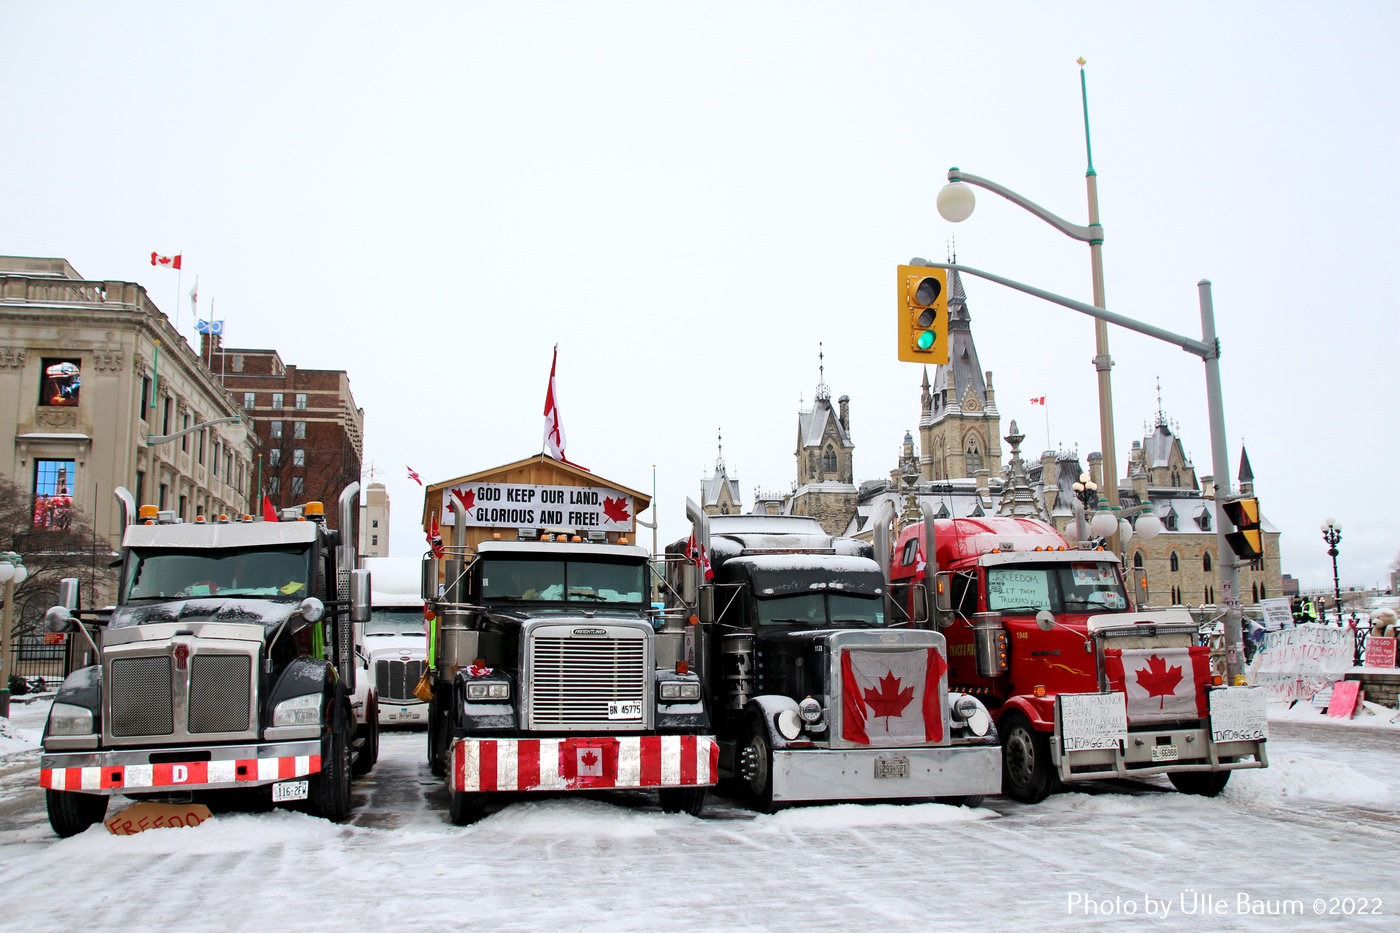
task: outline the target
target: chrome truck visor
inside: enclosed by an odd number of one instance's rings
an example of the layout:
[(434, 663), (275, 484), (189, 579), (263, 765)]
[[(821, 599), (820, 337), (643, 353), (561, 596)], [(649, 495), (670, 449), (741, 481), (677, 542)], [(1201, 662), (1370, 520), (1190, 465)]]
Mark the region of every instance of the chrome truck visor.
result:
[(645, 619), (580, 618), (537, 620), (527, 624), (522, 631), (522, 715), (529, 731), (572, 731), (601, 730), (609, 732), (645, 731), (655, 727), (653, 628)]

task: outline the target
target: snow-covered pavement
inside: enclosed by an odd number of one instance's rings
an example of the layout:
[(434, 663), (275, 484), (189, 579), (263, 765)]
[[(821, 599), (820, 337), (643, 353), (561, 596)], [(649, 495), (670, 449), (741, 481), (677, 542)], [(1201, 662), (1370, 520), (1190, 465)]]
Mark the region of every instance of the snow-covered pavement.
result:
[[(732, 931), (1064, 929), (1395, 929), (1400, 906), (1394, 879), (1400, 832), (1393, 792), (1400, 789), (1400, 736), (1391, 730), (1339, 730), (1308, 723), (1273, 723), (1269, 771), (1236, 773), (1224, 796), (1214, 800), (1186, 797), (1159, 783), (1093, 784), (1028, 807), (997, 797), (975, 812), (933, 804), (805, 807), (757, 817), (727, 800), (714, 801), (701, 819), (662, 814), (645, 795), (520, 800), (466, 829), (449, 824), (443, 786), (426, 771), (423, 733), (386, 734), (378, 766), (357, 785), (356, 817), (343, 827), (291, 812), (219, 816), (201, 826), (116, 838), (98, 826), (71, 840), (57, 841), (46, 824), (33, 751), (0, 762), (0, 915), (7, 930), (466, 930)], [(1301, 917), (1240, 914), (1241, 894), (1252, 907), (1301, 910)], [(1357, 915), (1360, 898), (1380, 915)]]

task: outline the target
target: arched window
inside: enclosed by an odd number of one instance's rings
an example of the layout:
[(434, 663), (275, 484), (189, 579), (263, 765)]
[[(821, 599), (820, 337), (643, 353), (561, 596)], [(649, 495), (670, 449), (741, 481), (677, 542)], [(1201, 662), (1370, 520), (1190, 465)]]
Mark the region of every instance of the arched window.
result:
[(1260, 581), (1259, 586), (1259, 599), (1262, 600), (1267, 598), (1266, 587), (1264, 583)]
[(1210, 552), (1206, 552), (1203, 554), (1202, 563), (1203, 571), (1208, 572), (1212, 572), (1212, 560)]
[(1144, 565), (1144, 560), (1142, 552), (1138, 551), (1133, 555), (1133, 565), (1135, 569), (1142, 569)]
[(1179, 572), (1180, 568), (1179, 563), (1179, 559), (1177, 553), (1173, 551), (1170, 555), (1170, 570), (1173, 572)]
[(1177, 468), (1173, 467), (1171, 471), (1171, 487), (1180, 487), (1180, 477)]
[(828, 444), (825, 451), (823, 459), (823, 471), (828, 473), (837, 472), (837, 457), (833, 446)]
[(1256, 605), (1259, 601), (1258, 586), (1257, 582), (1252, 585), (1252, 600)]
[(969, 441), (966, 446), (966, 456), (967, 472), (970, 476), (974, 471), (981, 469), (982, 465), (982, 458), (975, 441)]

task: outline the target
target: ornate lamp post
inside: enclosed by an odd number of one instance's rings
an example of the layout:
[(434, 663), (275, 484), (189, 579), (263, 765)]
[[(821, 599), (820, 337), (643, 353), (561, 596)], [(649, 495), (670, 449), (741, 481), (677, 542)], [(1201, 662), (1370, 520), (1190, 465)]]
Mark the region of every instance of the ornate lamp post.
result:
[(11, 632), (13, 616), (14, 589), (27, 579), (28, 571), (22, 562), (21, 556), (13, 551), (0, 554), (0, 595), (3, 599), (3, 607), (0, 611), (0, 717), (9, 717), (10, 699), (9, 678), (12, 674), (11, 665)]
[(1341, 526), (1334, 519), (1328, 518), (1321, 527), (1324, 540), (1329, 546), (1327, 553), (1332, 560), (1334, 575), (1334, 597), (1340, 623), (1342, 618), (1339, 579), (1337, 565), (1338, 550), (1337, 545), (1341, 539)]

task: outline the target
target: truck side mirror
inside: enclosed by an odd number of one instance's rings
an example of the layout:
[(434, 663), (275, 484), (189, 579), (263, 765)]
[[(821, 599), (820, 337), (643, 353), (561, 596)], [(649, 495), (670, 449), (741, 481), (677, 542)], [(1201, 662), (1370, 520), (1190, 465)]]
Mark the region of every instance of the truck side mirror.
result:
[(702, 623), (714, 622), (714, 600), (715, 592), (713, 586), (704, 586), (699, 588), (697, 600), (697, 615)]
[(694, 605), (697, 599), (698, 581), (698, 568), (689, 560), (680, 565), (680, 595), (683, 602), (688, 605)]
[(1055, 626), (1055, 619), (1053, 614), (1048, 610), (1040, 610), (1035, 617), (1036, 625), (1044, 632), (1050, 632)]
[(935, 595), (935, 606), (939, 612), (951, 612), (953, 608), (951, 592), (951, 572), (936, 572), (934, 581)]
[(349, 585), (351, 606), (350, 611), (350, 619), (352, 623), (365, 623), (369, 621), (371, 614), (371, 575), (369, 570), (356, 569), (351, 571)]
[(45, 615), (45, 629), (51, 633), (65, 633), (75, 631), (77, 627), (77, 623), (67, 608), (61, 605), (52, 607)]
[(927, 597), (925, 587), (921, 585), (910, 586), (911, 616), (910, 622), (921, 623), (928, 620), (927, 603)]
[(430, 554), (426, 554), (422, 561), (420, 584), (420, 595), (425, 602), (435, 601), (439, 597), (438, 588), (439, 568), (437, 559)]
[(80, 584), (78, 579), (69, 577), (61, 580), (59, 586), (59, 604), (71, 613), (77, 610), (79, 602), (79, 588)]

